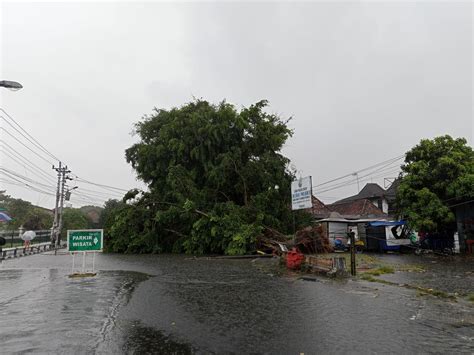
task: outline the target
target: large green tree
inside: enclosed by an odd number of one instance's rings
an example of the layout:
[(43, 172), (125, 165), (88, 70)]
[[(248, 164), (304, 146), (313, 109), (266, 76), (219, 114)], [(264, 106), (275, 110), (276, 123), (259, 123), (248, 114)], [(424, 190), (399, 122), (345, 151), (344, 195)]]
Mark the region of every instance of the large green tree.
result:
[(454, 139), (448, 135), (430, 139), (422, 139), (419, 144), (406, 153), (405, 163), (402, 167), (402, 177), (397, 196), (398, 206), (403, 216), (408, 218), (411, 225), (418, 230), (433, 232), (450, 230), (454, 228), (455, 212), (455, 207), (474, 198), (474, 152), (464, 138)]
[(136, 131), (141, 141), (126, 150), (126, 159), (136, 171), (139, 178), (148, 185), (148, 192), (130, 191), (124, 199), (128, 203), (126, 207), (122, 206), (114, 217), (114, 222), (110, 229), (109, 248), (114, 251), (127, 252), (154, 252), (169, 251), (193, 253), (213, 253), (242, 254), (252, 249), (256, 238), (266, 226), (288, 233), (293, 223), (290, 208), (290, 184), (294, 176), (287, 168), (289, 160), (279, 152), (292, 133), (283, 119), (265, 111), (266, 100), (239, 110), (225, 101), (215, 106), (201, 99), (170, 110), (159, 109), (136, 124)]

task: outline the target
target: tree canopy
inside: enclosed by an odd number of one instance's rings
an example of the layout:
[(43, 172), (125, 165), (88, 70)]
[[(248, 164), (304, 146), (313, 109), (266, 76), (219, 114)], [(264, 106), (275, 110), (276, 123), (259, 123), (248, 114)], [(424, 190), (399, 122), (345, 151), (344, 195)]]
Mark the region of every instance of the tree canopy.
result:
[(290, 208), (290, 184), (295, 175), (287, 169), (289, 160), (280, 153), (282, 147), (292, 132), (285, 121), (276, 115), (264, 112), (268, 102), (262, 101), (241, 110), (226, 102), (214, 105), (202, 100), (197, 100), (180, 107), (169, 110), (159, 109), (136, 124), (135, 129), (140, 141), (126, 150), (126, 159), (136, 171), (139, 178), (148, 185), (148, 191), (130, 191), (124, 198), (128, 203), (113, 215), (113, 222), (110, 226), (110, 250), (122, 252), (158, 252), (169, 251), (193, 253), (214, 253), (241, 254), (253, 249), (256, 237), (268, 226), (288, 233), (293, 224)]
[(416, 229), (426, 231), (444, 231), (452, 229), (455, 218), (454, 211), (455, 207), (474, 198), (474, 152), (464, 138), (454, 139), (448, 135), (431, 139), (422, 139), (419, 144), (406, 153), (405, 163), (402, 167), (402, 177), (397, 196), (399, 208), (404, 216), (408, 218), (410, 224)]
[(51, 228), (53, 220), (53, 212), (33, 205), (29, 202), (21, 199), (14, 198), (6, 194), (5, 191), (0, 191), (0, 209), (4, 210), (12, 217), (12, 221), (1, 224), (2, 229), (17, 229), (21, 226), (29, 230), (42, 230)]
[(89, 222), (84, 212), (79, 209), (73, 208), (65, 208), (63, 211), (63, 224), (61, 234), (62, 234), (62, 238), (66, 238), (68, 228), (70, 230), (85, 229), (89, 227)]

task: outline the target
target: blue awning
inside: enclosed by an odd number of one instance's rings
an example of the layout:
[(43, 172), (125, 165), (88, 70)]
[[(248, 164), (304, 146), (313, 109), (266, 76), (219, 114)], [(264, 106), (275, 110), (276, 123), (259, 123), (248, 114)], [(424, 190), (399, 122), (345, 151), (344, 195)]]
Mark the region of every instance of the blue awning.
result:
[(389, 226), (401, 226), (406, 225), (406, 221), (400, 220), (402, 221), (381, 221), (369, 222), (368, 225), (372, 227)]

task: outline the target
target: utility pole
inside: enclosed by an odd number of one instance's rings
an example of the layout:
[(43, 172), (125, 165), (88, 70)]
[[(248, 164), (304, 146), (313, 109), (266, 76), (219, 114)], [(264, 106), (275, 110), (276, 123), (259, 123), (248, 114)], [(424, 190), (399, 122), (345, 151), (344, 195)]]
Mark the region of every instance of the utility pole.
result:
[(60, 196), (60, 192), (62, 173), (62, 164), (60, 161), (58, 168), (53, 165), (52, 169), (57, 171), (58, 178), (57, 185), (56, 198), (55, 203), (54, 218), (51, 236), (51, 243), (55, 245), (56, 245), (56, 237), (58, 222), (58, 212)]
[(66, 180), (71, 178), (66, 175), (66, 174), (72, 172), (66, 168), (68, 167), (66, 165), (62, 170), (62, 181), (61, 188), (60, 201), (59, 214), (58, 231), (56, 237), (56, 246), (59, 247), (60, 245), (60, 234), (62, 229), (63, 219), (63, 210), (65, 194), (65, 188)]
[(54, 167), (52, 168), (58, 172), (58, 181), (56, 198), (56, 202), (54, 220), (52, 238), (53, 238), (52, 243), (54, 243), (56, 250), (60, 245), (60, 235), (62, 227), (63, 215), (63, 211), (65, 192), (65, 188), (66, 180), (71, 178), (65, 175), (71, 172), (66, 166), (62, 166), (61, 162), (59, 162), (59, 167), (57, 168)]
[(350, 249), (351, 269), (351, 274), (352, 276), (356, 276), (356, 264), (355, 245), (355, 233), (352, 231), (351, 230), (348, 234), (350, 241)]

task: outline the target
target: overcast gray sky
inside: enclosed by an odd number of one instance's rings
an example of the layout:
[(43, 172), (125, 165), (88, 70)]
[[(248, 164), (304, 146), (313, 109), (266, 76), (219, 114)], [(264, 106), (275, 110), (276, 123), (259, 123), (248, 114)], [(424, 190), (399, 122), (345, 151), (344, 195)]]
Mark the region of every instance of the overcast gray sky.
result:
[[(70, 2), (34, 3), (1, 1), (0, 79), (17, 80), (25, 87), (14, 93), (1, 88), (0, 105), (53, 154), (65, 161), (74, 173), (85, 179), (126, 189), (137, 186), (133, 171), (124, 159), (124, 150), (136, 140), (130, 135), (134, 123), (155, 107), (168, 108), (190, 101), (193, 96), (216, 102), (224, 99), (239, 106), (247, 106), (261, 99), (269, 99), (271, 111), (285, 117), (292, 116), (291, 126), (295, 132), (283, 151), (303, 175), (312, 175), (315, 185), (401, 155), (421, 139), (446, 134), (466, 138), (473, 144), (473, 56), (472, 2), (278, 2), (187, 3), (137, 2)], [(12, 175), (0, 177), (11, 182), (0, 184), (8, 193), (47, 207), (54, 206), (54, 197), (11, 185)], [(357, 183), (315, 195), (328, 202), (357, 193)], [(53, 172), (47, 162), (27, 151), (2, 130), (1, 138), (45, 170)], [(47, 184), (6, 155), (2, 149), (0, 153), (2, 167)], [(392, 164), (386, 169), (361, 178), (383, 185), (385, 179), (397, 176)], [(105, 199), (106, 189), (77, 183), (81, 189), (101, 191), (88, 198)], [(74, 206), (86, 204), (87, 196), (72, 201)], [(15, 133), (2, 118), (1, 126)]]

